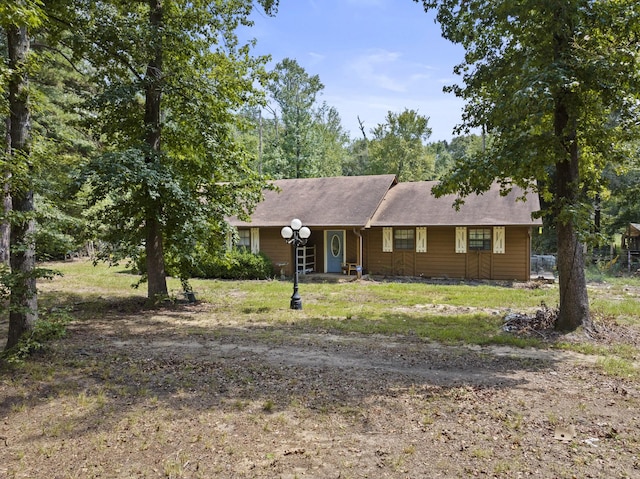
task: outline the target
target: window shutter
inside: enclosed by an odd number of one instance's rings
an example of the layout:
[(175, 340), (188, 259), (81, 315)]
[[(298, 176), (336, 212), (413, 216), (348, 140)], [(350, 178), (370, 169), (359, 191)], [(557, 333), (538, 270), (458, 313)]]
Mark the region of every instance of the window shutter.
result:
[(227, 231), (226, 238), (226, 249), (227, 251), (231, 251), (233, 248), (233, 235), (232, 231)]
[(505, 227), (493, 227), (493, 254), (505, 254)]
[(251, 228), (250, 232), (251, 252), (254, 254), (258, 254), (260, 251), (259, 232), (259, 228)]
[(427, 252), (427, 227), (416, 227), (416, 253), (423, 253)]
[(467, 253), (467, 227), (456, 227), (455, 248), (455, 253)]
[(392, 252), (393, 250), (393, 229), (389, 227), (385, 227), (382, 232), (383, 234), (383, 252)]

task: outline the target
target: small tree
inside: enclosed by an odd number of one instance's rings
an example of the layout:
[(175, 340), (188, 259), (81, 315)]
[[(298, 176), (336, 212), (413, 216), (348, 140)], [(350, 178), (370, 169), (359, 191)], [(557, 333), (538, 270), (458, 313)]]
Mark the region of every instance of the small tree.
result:
[(287, 169), (286, 173), (278, 175), (282, 177), (299, 178), (315, 176), (313, 172), (314, 166), (313, 162), (315, 145), (313, 132), (314, 118), (314, 105), (318, 94), (324, 87), (317, 75), (310, 76), (295, 60), (287, 58), (277, 64), (273, 72), (274, 77), (269, 83), (267, 88), (272, 98), (279, 107), (283, 129), (278, 141), (278, 146), (283, 156), (280, 162)]
[(369, 142), (370, 165), (370, 174), (394, 173), (402, 181), (432, 179), (434, 174), (434, 156), (424, 144), (431, 134), (431, 130), (428, 126), (429, 118), (418, 114), (415, 110), (406, 109), (400, 113), (388, 112), (385, 123), (378, 124), (372, 131), (372, 138)]

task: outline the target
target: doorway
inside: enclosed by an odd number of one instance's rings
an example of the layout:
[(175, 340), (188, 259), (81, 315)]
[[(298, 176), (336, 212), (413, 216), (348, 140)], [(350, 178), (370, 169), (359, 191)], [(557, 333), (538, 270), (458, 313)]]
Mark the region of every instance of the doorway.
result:
[(345, 261), (344, 250), (344, 239), (345, 234), (343, 230), (327, 230), (326, 233), (325, 252), (326, 264), (326, 273), (340, 273), (342, 270), (342, 265)]

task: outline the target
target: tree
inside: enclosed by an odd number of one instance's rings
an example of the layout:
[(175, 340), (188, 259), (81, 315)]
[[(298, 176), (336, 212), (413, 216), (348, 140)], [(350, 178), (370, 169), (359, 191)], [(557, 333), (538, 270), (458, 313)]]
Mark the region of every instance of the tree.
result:
[(294, 59), (286, 58), (277, 64), (274, 70), (274, 79), (269, 83), (267, 88), (273, 99), (280, 109), (280, 113), (284, 128), (280, 137), (279, 146), (283, 156), (283, 166), (287, 169), (287, 173), (280, 175), (281, 177), (298, 178), (315, 176), (313, 172), (314, 143), (313, 128), (314, 113), (313, 108), (318, 94), (324, 87), (317, 75), (310, 76)]
[(30, 50), (31, 39), (30, 30), (41, 22), (40, 1), (19, 1), (0, 6), (0, 25), (6, 36), (7, 54), (7, 97), (8, 115), (6, 143), (6, 158), (0, 171), (8, 171), (9, 193), (11, 200), (11, 211), (7, 211), (8, 203), (3, 206), (3, 216), (9, 215), (10, 232), (9, 236), (10, 258), (10, 269), (9, 330), (6, 348), (9, 349), (17, 345), (21, 337), (34, 328), (38, 315), (36, 288), (36, 277), (34, 235), (35, 231), (34, 208), (34, 196), (31, 181), (31, 136), (30, 127), (31, 107), (29, 85), (29, 75), (31, 67)]
[(369, 143), (370, 165), (370, 174), (394, 173), (400, 181), (433, 179), (434, 169), (434, 157), (425, 146), (425, 142), (431, 134), (431, 130), (428, 126), (429, 118), (418, 114), (415, 110), (406, 109), (400, 113), (388, 112), (385, 123), (379, 124), (372, 130), (373, 137)]
[[(86, 175), (94, 207), (92, 216), (103, 226), (102, 235), (111, 247), (102, 251), (102, 257), (117, 260), (126, 258), (145, 259), (144, 268), (147, 280), (147, 294), (150, 299), (167, 295), (166, 270), (168, 260), (181, 273), (187, 271), (197, 241), (208, 242), (222, 231), (225, 216), (244, 213), (257, 203), (264, 183), (249, 167), (250, 156), (235, 140), (235, 126), (241, 117), (234, 113), (246, 104), (261, 100), (255, 86), (265, 81), (264, 58), (251, 58), (249, 44), (240, 46), (235, 31), (241, 25), (250, 25), (249, 16), (254, 5), (251, 0), (215, 1), (149, 0), (130, 2), (77, 0), (73, 2), (58, 2), (57, 18), (63, 31), (62, 42), (72, 45), (76, 58), (82, 57), (91, 63), (98, 91), (87, 107), (96, 114), (92, 121), (97, 137), (106, 147), (105, 153), (87, 166)], [(275, 9), (277, 1), (259, 1), (267, 10)]]
[(313, 162), (315, 166), (313, 176), (321, 177), (336, 176), (342, 174), (342, 166), (346, 159), (346, 146), (349, 140), (348, 135), (342, 126), (340, 117), (337, 110), (324, 102), (314, 113), (313, 129), (314, 143), (316, 145), (313, 156), (315, 157)]
[(454, 69), (463, 76), (464, 86), (454, 85), (446, 89), (467, 100), (461, 129), (486, 128), (493, 138), (490, 148), (465, 162), (459, 162), (441, 185), (437, 193), (458, 192), (461, 196), (486, 191), (496, 178), (506, 190), (511, 183), (538, 191), (557, 230), (560, 301), (557, 327), (562, 330), (575, 330), (579, 325), (591, 326), (584, 268), (583, 243), (589, 230), (593, 195), (599, 190), (604, 164), (621, 162), (629, 139), (638, 132), (638, 101), (640, 72), (638, 52), (640, 48), (640, 4), (634, 1), (570, 0), (560, 2), (541, 0), (488, 0), (473, 2), (458, 0), (422, 0), (425, 9), (435, 9), (445, 38), (466, 47), (465, 61)]
[(603, 231), (610, 237), (627, 229), (629, 223), (636, 223), (640, 222), (640, 142), (636, 142), (635, 151), (635, 155), (630, 157), (631, 163), (621, 171), (617, 172), (610, 168), (606, 172), (609, 187), (602, 201), (602, 209), (606, 217), (603, 222)]
[(435, 157), (434, 176), (437, 180), (442, 177), (451, 170), (456, 162), (464, 162), (467, 158), (479, 153), (485, 149), (486, 139), (477, 135), (465, 135), (454, 137), (450, 142), (444, 141), (439, 141), (428, 145), (429, 150)]

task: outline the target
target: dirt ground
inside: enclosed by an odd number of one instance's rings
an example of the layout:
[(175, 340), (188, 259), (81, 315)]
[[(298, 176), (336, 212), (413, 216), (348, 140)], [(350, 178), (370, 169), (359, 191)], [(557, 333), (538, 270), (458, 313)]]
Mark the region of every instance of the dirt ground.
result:
[(296, 327), (237, 323), (234, 318), (218, 317), (215, 306), (197, 302), (148, 311), (132, 302), (125, 308), (106, 311), (100, 319), (71, 323), (68, 335), (22, 369), (0, 373), (0, 478), (434, 478), (501, 477), (570, 478), (640, 478), (640, 391), (636, 380), (605, 376), (594, 357), (559, 351), (483, 347), (443, 346), (415, 337), (347, 335)]

